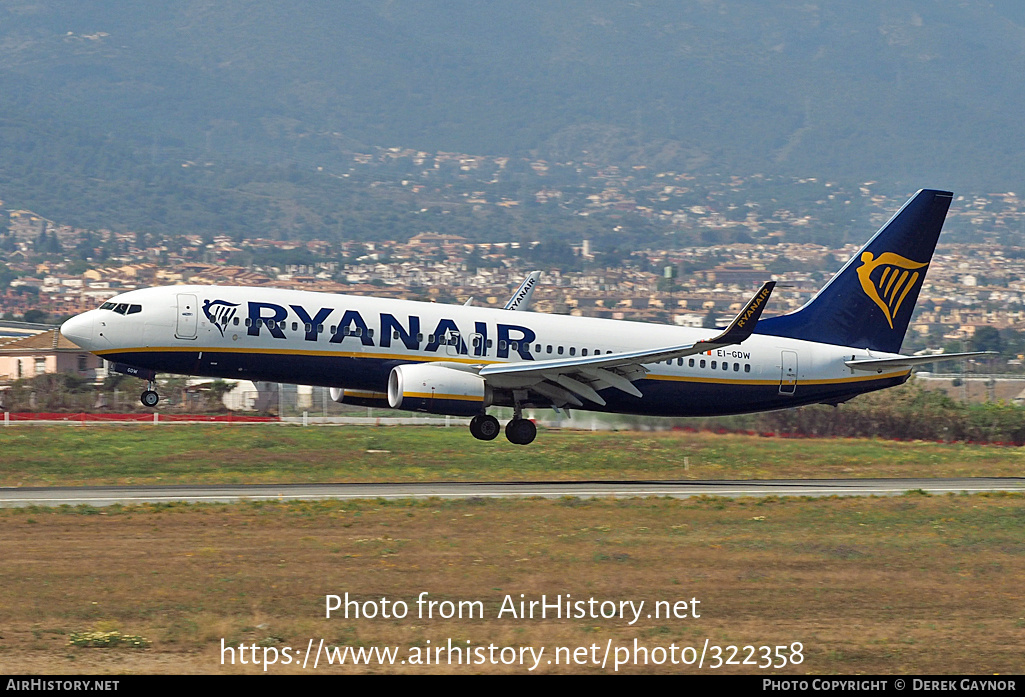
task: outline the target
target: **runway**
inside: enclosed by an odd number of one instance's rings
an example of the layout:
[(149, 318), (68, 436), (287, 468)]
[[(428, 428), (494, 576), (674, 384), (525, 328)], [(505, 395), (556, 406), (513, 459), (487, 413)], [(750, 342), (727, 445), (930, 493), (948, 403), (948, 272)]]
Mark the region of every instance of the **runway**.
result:
[(509, 482), (373, 483), (177, 486), (50, 487), (0, 488), (0, 507), (83, 505), (100, 506), (176, 502), (232, 503), (242, 501), (352, 499), (423, 499), (607, 497), (614, 498), (659, 497), (685, 498), (699, 496), (744, 497), (784, 496), (896, 496), (913, 490), (935, 495), (994, 492), (1025, 492), (1025, 478), (1007, 478), (762, 480), (724, 481), (563, 481)]

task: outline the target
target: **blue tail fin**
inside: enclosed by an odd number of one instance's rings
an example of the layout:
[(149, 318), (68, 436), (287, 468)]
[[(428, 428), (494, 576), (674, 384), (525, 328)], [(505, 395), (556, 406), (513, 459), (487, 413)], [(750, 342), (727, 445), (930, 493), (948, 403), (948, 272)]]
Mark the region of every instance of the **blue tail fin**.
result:
[(895, 353), (899, 352), (953, 195), (951, 192), (923, 189), (916, 193), (842, 268), (806, 305), (791, 314), (760, 320), (756, 333)]

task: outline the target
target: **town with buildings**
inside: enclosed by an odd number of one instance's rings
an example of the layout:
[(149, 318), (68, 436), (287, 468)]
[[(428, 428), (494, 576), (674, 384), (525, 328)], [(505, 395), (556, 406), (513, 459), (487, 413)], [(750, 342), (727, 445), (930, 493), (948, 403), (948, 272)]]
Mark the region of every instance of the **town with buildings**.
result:
[[(133, 288), (187, 283), (274, 287), (501, 307), (525, 275), (536, 268), (544, 272), (533, 302), (534, 311), (690, 326), (723, 326), (762, 282), (772, 279), (780, 282), (768, 312), (781, 314), (801, 306), (904, 201), (874, 194), (871, 181), (853, 189), (814, 180), (794, 180), (793, 187), (822, 195), (803, 202), (804, 211), (755, 199), (759, 182), (731, 178), (715, 183), (682, 174), (536, 161), (528, 163), (529, 200), (503, 192), (496, 173), (509, 166), (508, 159), (391, 149), (353, 156), (353, 168), (402, 164), (390, 179), (373, 182), (377, 188), (406, 189), (431, 198), (436, 206), (508, 209), (526, 205), (558, 207), (563, 214), (598, 218), (613, 229), (632, 220), (656, 221), (664, 233), (657, 244), (620, 254), (611, 264), (594, 241), (583, 238), (566, 244), (574, 263), (548, 265), (536, 252), (540, 241), (489, 240), (425, 229), (406, 239), (288, 239), (282, 234), (240, 238), (208, 232), (165, 238), (133, 231), (87, 230), (66, 225), (29, 210), (6, 208), (6, 232), (0, 238), (0, 314), (5, 320), (56, 323)], [(970, 344), (980, 328), (989, 327), (1012, 337), (1025, 325), (1025, 276), (1019, 269), (1025, 250), (1025, 202), (1008, 192), (956, 198), (946, 222), (950, 240), (940, 244), (930, 268), (904, 350), (938, 346), (957, 351)], [(812, 215), (817, 208), (833, 211), (849, 204), (867, 209), (872, 228), (845, 231), (845, 244), (828, 244), (830, 236), (814, 234), (832, 214)], [(992, 372), (1017, 372), (1021, 356), (1007, 351)], [(448, 170), (451, 183), (434, 182), (439, 170)], [(697, 235), (711, 244), (692, 244)], [(19, 377), (8, 372), (0, 381)]]

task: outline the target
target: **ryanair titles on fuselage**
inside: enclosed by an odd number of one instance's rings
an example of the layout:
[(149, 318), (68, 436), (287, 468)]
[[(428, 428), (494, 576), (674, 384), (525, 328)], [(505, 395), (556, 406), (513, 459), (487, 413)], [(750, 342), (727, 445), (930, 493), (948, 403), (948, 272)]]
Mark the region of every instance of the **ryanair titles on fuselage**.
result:
[[(474, 331), (469, 345), (454, 319), (441, 318), (432, 330), (425, 332), (419, 316), (408, 314), (405, 323), (390, 313), (380, 312), (378, 343), (360, 311), (353, 309), (343, 310), (335, 325), (339, 310), (323, 306), (312, 313), (301, 305), (292, 304), (287, 307), (270, 302), (248, 301), (246, 334), (258, 338), (264, 330), (274, 339), (286, 339), (286, 323), (290, 308), (301, 323), (305, 341), (318, 342), (324, 333), (324, 327), (331, 329), (329, 343), (340, 344), (347, 338), (359, 340), (363, 346), (391, 347), (393, 341), (400, 342), (406, 349), (434, 352), (450, 340), (458, 340), (457, 353), (478, 356), (486, 356), (488, 345), (488, 325), (484, 322), (474, 321)], [(508, 358), (512, 350), (524, 360), (533, 360), (529, 344), (537, 338), (533, 330), (518, 324), (497, 323), (496, 328), (497, 358)], [(207, 312), (207, 318), (216, 326), (222, 326), (227, 320)], [(429, 340), (422, 349), (420, 345), (425, 334)], [(228, 304), (223, 301), (213, 301), (209, 306)]]

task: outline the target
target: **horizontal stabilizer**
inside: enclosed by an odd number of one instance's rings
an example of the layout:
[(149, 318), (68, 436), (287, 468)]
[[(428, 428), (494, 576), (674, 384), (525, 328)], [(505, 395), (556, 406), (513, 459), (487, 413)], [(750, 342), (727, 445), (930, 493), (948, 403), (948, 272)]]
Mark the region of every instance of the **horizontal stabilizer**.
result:
[(924, 356), (903, 356), (884, 358), (855, 359), (844, 362), (849, 367), (856, 370), (877, 371), (885, 369), (907, 367), (918, 365), (949, 361), (978, 356), (989, 355), (996, 355), (996, 351), (972, 352), (930, 355)]

